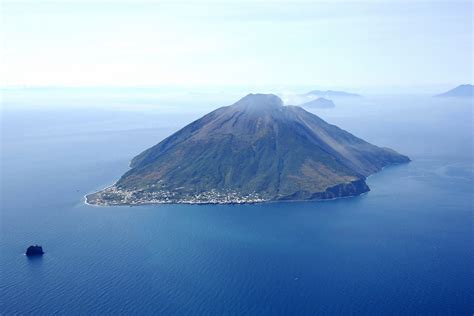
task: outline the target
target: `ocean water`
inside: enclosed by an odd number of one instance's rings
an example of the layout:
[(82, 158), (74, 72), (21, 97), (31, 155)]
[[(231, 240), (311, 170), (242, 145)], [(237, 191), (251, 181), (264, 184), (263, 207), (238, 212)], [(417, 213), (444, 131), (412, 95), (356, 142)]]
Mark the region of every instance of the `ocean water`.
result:
[[(470, 315), (474, 312), (473, 153), (473, 104), (468, 101), (444, 100), (416, 96), (393, 97), (368, 97), (358, 101), (340, 100), (333, 109), (315, 111), (321, 117), (375, 144), (393, 148), (413, 158), (411, 163), (388, 168), (368, 179), (371, 192), (359, 197), (320, 202), (293, 202), (246, 205), (165, 205), (130, 207), (92, 207), (84, 204), (83, 195), (112, 183), (126, 170), (128, 162), (133, 156), (214, 107), (193, 103), (188, 98), (183, 105), (120, 108), (92, 106), (40, 107), (28, 99), (28, 106), (9, 105), (6, 99), (2, 113), (1, 170), (1, 257), (0, 311), (1, 315), (18, 314), (245, 314), (254, 315), (383, 314)], [(30, 259), (23, 255), (28, 245), (40, 243), (46, 252), (42, 258)]]

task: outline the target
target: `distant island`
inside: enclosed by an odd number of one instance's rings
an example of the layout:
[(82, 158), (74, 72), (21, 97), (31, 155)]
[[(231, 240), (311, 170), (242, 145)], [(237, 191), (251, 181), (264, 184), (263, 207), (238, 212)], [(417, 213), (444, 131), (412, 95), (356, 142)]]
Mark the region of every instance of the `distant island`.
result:
[(212, 203), (249, 203), (284, 200), (316, 200), (359, 195), (370, 190), (365, 181), (367, 176), (381, 170), (384, 166), (409, 162), (409, 158), (390, 149), (377, 147), (327, 122), (297, 106), (284, 106), (281, 98), (271, 94), (249, 94), (234, 104), (220, 108), (193, 122), (137, 156), (131, 162), (130, 169), (113, 185), (98, 192), (86, 196), (87, 203), (97, 205), (134, 205), (156, 203), (189, 203), (193, 204)]
[(305, 103), (298, 105), (304, 108), (334, 108), (335, 106), (334, 102), (331, 100), (324, 98), (320, 97), (318, 98)]
[(474, 95), (474, 86), (470, 84), (465, 84), (457, 86), (457, 87), (450, 90), (441, 94), (435, 95), (435, 97), (446, 97), (467, 98), (472, 98)]
[(341, 91), (325, 90), (327, 91), (319, 90), (313, 90), (309, 92), (304, 95), (311, 96), (315, 96), (327, 98), (332, 99), (330, 98), (339, 97), (360, 97), (362, 96), (358, 94)]

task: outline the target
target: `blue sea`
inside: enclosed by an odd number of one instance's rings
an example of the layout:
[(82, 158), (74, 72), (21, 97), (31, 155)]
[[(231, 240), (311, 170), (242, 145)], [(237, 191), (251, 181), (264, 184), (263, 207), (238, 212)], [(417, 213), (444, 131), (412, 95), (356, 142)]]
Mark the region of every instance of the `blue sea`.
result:
[[(319, 202), (293, 202), (246, 205), (162, 205), (131, 207), (97, 207), (85, 205), (83, 195), (113, 183), (126, 170), (132, 157), (212, 109), (235, 101), (235, 97), (192, 94), (167, 96), (160, 99), (148, 94), (134, 103), (133, 92), (127, 100), (115, 95), (77, 99), (73, 90), (60, 95), (42, 91), (33, 93), (27, 99), (21, 91), (5, 93), (1, 115), (1, 273), (0, 314), (50, 314), (261, 315), (383, 315), (388, 314), (447, 315), (471, 315), (474, 311), (474, 224), (473, 105), (469, 100), (436, 99), (426, 96), (376, 96), (353, 100), (335, 100), (336, 108), (313, 111), (324, 119), (372, 143), (393, 148), (411, 158), (411, 163), (387, 168), (368, 178), (369, 193), (358, 197)], [(30, 260), (23, 253), (30, 244), (42, 244), (46, 255)]]

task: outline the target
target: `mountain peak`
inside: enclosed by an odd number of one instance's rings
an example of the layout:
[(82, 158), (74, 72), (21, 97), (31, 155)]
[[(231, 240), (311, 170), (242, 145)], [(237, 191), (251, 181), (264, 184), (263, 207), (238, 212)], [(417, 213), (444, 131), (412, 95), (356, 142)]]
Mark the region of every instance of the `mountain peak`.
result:
[(283, 101), (277, 96), (273, 94), (262, 94), (259, 93), (255, 94), (249, 94), (242, 98), (238, 101), (232, 105), (233, 107), (240, 108), (244, 110), (254, 110), (274, 108), (278, 108), (283, 106)]

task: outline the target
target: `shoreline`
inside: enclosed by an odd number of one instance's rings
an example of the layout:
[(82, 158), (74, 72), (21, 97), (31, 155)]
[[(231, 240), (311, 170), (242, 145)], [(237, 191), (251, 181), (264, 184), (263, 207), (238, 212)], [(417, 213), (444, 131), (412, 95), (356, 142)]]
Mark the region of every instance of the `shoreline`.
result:
[(303, 203), (328, 202), (345, 199), (355, 198), (367, 195), (370, 191), (370, 190), (356, 195), (344, 196), (330, 198), (324, 199), (307, 199), (285, 200), (272, 200), (257, 202), (245, 202), (237, 203), (239, 202), (217, 203), (211, 203), (207, 202), (199, 203), (177, 202), (163, 202), (161, 203), (155, 202), (136, 204), (121, 204), (107, 205), (91, 204), (87, 202), (86, 194), (84, 197), (85, 201), (84, 204), (93, 207), (132, 207), (168, 205), (191, 205), (195, 206), (214, 205), (226, 206), (231, 205), (247, 205), (262, 204), (285, 203)]
[[(396, 163), (388, 165), (362, 179), (355, 180), (346, 184), (350, 184), (356, 182), (363, 181), (367, 189), (367, 190), (360, 193), (325, 198), (295, 199), (276, 199), (257, 201), (249, 201), (239, 202), (235, 201), (223, 202), (193, 202), (181, 201), (165, 202), (167, 201), (159, 202), (144, 202), (133, 204), (134, 203), (112, 204), (94, 204), (88, 202), (87, 196), (100, 192), (113, 187), (117, 182), (117, 181), (99, 191), (87, 193), (83, 197), (85, 205), (96, 207), (109, 207), (118, 206), (127, 207), (157, 205), (161, 205), (165, 204), (170, 205), (172, 204), (177, 205), (181, 204), (182, 205), (245, 205), (258, 204), (275, 203), (288, 202), (292, 203), (299, 202), (321, 202), (332, 201), (341, 199), (354, 198), (368, 194), (371, 190), (365, 181), (374, 175), (375, 175), (387, 168), (410, 163), (411, 159), (407, 162), (403, 163)], [(345, 184), (341, 183), (326, 189), (326, 191), (313, 193), (316, 194), (322, 194), (328, 191), (327, 190)]]
[[(193, 202), (189, 201), (174, 201), (152, 202), (131, 203), (101, 204), (89, 203), (87, 197), (92, 194), (100, 192), (101, 191), (86, 194), (83, 196), (85, 205), (97, 207), (127, 206), (126, 207), (138, 206), (172, 204), (195, 205), (241, 205), (262, 204), (266, 203), (297, 202), (314, 202), (331, 201), (339, 199), (351, 198), (361, 196), (370, 192), (370, 189), (365, 182), (365, 179), (359, 179), (348, 183), (340, 184), (327, 188), (325, 191), (313, 193), (313, 196), (323, 196), (331, 189), (343, 185), (357, 183), (361, 182), (365, 185), (364, 190), (358, 193), (324, 198), (324, 197), (301, 199), (274, 199), (250, 201), (237, 201), (209, 202), (205, 201), (201, 202), (197, 201)], [(103, 190), (113, 187), (113, 185), (105, 188)]]

